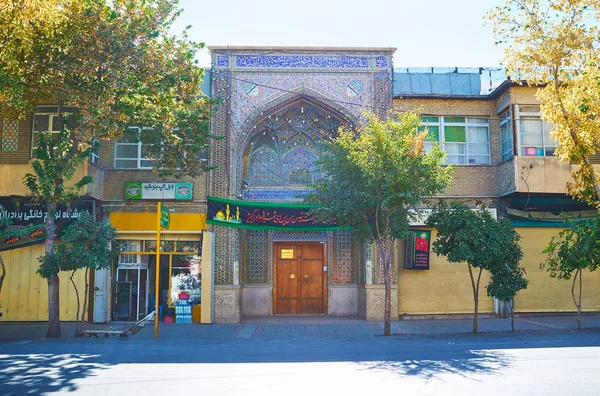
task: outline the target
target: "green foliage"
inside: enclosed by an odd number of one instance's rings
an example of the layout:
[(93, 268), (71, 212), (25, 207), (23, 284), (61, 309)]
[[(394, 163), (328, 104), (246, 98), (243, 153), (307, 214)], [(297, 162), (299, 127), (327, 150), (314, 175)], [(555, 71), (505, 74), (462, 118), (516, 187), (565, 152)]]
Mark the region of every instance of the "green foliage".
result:
[(55, 103), (77, 109), (76, 122), (68, 133), (75, 149), (89, 147), (94, 141), (115, 140), (123, 137), (128, 126), (132, 125), (151, 129), (154, 133), (141, 136), (147, 157), (155, 160), (155, 168), (160, 174), (198, 175), (209, 168), (199, 155), (207, 150), (212, 136), (208, 124), (213, 104), (201, 91), (203, 71), (197, 64), (195, 53), (205, 45), (191, 40), (186, 30), (178, 36), (171, 32), (174, 22), (181, 13), (175, 0), (9, 0), (0, 16), (0, 102), (4, 111), (22, 117), (41, 103)]
[(483, 205), (474, 211), (463, 203), (453, 202), (448, 206), (442, 201), (435, 209), (427, 221), (427, 225), (437, 229), (437, 237), (432, 246), (432, 250), (438, 255), (445, 255), (448, 261), (454, 263), (465, 262), (472, 267), (490, 271), (491, 277), (486, 293), (503, 301), (510, 301), (522, 289), (527, 287), (528, 281), (524, 278), (525, 270), (518, 265), (523, 256), (519, 244), (520, 236), (514, 229), (508, 220), (496, 220), (489, 211)]
[(73, 271), (86, 268), (93, 270), (108, 268), (119, 252), (111, 248), (116, 238), (117, 231), (108, 223), (97, 222), (91, 214), (83, 212), (79, 218), (65, 229), (61, 239), (61, 243), (56, 246), (54, 252), (39, 258), (40, 266), (37, 271), (42, 277), (47, 279), (60, 271)]
[(492, 276), (487, 288), (487, 296), (494, 297), (501, 301), (510, 302), (516, 295), (519, 291), (527, 288), (529, 281), (524, 277), (526, 273), (524, 268), (519, 265), (518, 261), (514, 261), (512, 262), (500, 263), (490, 271)]
[(416, 112), (406, 112), (380, 121), (375, 114), (366, 114), (366, 122), (356, 131), (342, 129), (338, 137), (330, 143), (328, 153), (318, 163), (325, 176), (314, 184), (314, 192), (307, 195), (305, 202), (312, 205), (315, 217), (322, 219), (335, 218), (340, 226), (351, 228), (355, 236), (361, 240), (372, 241), (390, 237), (401, 238), (407, 235), (409, 222), (418, 212), (418, 206), (424, 198), (442, 191), (451, 180), (452, 167), (442, 165), (444, 154), (436, 144), (431, 152), (423, 152), (423, 141), (427, 131), (417, 135), (417, 130), (422, 121)]
[(554, 126), (549, 135), (557, 141), (555, 155), (561, 161), (577, 166), (567, 187), (567, 191), (570, 195), (600, 209), (600, 175), (594, 167), (591, 156), (600, 151), (600, 67), (600, 23), (600, 3), (596, 0), (505, 0), (504, 5), (498, 6), (489, 12), (486, 18), (492, 24), (497, 43), (505, 47), (503, 64), (512, 80), (519, 82), (526, 81), (528, 85), (538, 87), (536, 97), (539, 101), (541, 118)]
[(543, 251), (547, 256), (547, 260), (539, 266), (545, 268), (549, 271), (551, 277), (561, 279), (569, 280), (574, 271), (585, 269), (591, 271), (595, 271), (600, 264), (600, 214), (593, 218), (582, 221), (573, 221), (570, 227), (565, 229), (560, 232), (558, 238), (553, 237), (548, 245)]
[(425, 153), (422, 145), (428, 131), (417, 133), (421, 120), (416, 112), (406, 112), (395, 116), (391, 115), (386, 119), (380, 119), (374, 114), (365, 114), (366, 121), (355, 131), (341, 128), (339, 135), (328, 147), (329, 152), (317, 163), (324, 176), (313, 185), (314, 191), (308, 194), (304, 201), (313, 207), (312, 212), (315, 218), (328, 221), (335, 218), (339, 226), (350, 228), (355, 238), (364, 241), (374, 241), (377, 249), (377, 258), (383, 267), (385, 290), (384, 335), (390, 335), (391, 307), (391, 285), (393, 277), (393, 243), (395, 238), (403, 238), (408, 234), (410, 219), (418, 215), (418, 206), (425, 198), (443, 190), (450, 181), (452, 168), (442, 166), (444, 155), (435, 143), (431, 152)]
[(36, 155), (36, 159), (31, 162), (33, 173), (27, 173), (24, 178), (25, 183), (34, 199), (42, 202), (69, 203), (79, 195), (80, 190), (92, 181), (91, 176), (84, 176), (72, 186), (67, 186), (66, 183), (73, 178), (78, 166), (91, 156), (97, 149), (97, 142), (82, 150), (72, 142), (70, 130), (64, 127), (54, 139), (51, 133), (40, 133)]

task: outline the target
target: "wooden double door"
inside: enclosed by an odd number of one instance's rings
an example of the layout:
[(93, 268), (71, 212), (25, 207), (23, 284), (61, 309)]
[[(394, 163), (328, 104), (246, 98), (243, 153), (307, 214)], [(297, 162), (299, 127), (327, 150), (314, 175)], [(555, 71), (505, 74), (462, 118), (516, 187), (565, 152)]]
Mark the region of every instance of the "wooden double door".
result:
[(274, 297), (274, 313), (279, 314), (326, 314), (327, 269), (324, 257), (324, 245), (319, 243), (286, 243), (274, 243), (275, 282)]

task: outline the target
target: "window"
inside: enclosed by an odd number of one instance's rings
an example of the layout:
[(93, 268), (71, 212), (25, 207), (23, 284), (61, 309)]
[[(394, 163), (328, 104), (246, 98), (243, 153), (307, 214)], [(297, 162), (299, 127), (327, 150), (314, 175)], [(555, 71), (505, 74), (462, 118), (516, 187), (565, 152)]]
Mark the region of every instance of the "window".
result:
[[(94, 165), (99, 165), (99, 156), (98, 152), (99, 152), (99, 147), (97, 152), (93, 152), (91, 155), (90, 159), (91, 163), (96, 164)], [(99, 143), (99, 141), (98, 139), (94, 139), (93, 142), (94, 144)]]
[(450, 117), (427, 116), (423, 118), (423, 124), (420, 130), (427, 128), (429, 132), (428, 136), (429, 142), (425, 141), (425, 149), (430, 151), (432, 146), (431, 140), (442, 144), (442, 149), (447, 152), (446, 164), (453, 164), (466, 165), (491, 164), (489, 141), (489, 123), (487, 119), (482, 118)]
[(145, 150), (144, 146), (140, 140), (140, 133), (144, 130), (150, 130), (148, 129), (141, 129), (137, 127), (128, 128), (127, 138), (123, 140), (119, 141), (115, 144), (115, 168), (122, 169), (152, 169), (154, 165), (154, 160), (150, 158), (146, 155), (147, 151)]
[[(38, 106), (34, 114), (32, 136), (31, 153), (31, 157), (35, 158), (35, 152), (38, 146), (39, 137), (41, 132), (51, 132), (53, 139), (57, 138), (61, 130), (62, 122), (58, 113), (58, 107), (54, 106)], [(63, 116), (66, 117), (67, 127), (72, 130), (75, 126), (76, 118), (69, 116), (76, 110), (70, 108), (68, 109), (63, 109)]]
[(551, 123), (541, 120), (539, 112), (539, 106), (518, 106), (517, 104), (516, 109), (520, 140), (520, 155), (525, 156), (553, 156), (556, 148), (556, 141), (549, 135), (553, 127)]
[[(119, 254), (119, 267), (132, 267), (139, 266), (141, 261), (139, 254)], [(120, 240), (116, 242), (120, 251), (124, 253), (132, 253), (139, 252), (142, 250), (140, 248), (141, 246), (139, 241), (130, 241)]]
[(306, 169), (298, 169), (291, 172), (289, 178), (289, 185), (294, 186), (306, 186), (312, 184), (312, 175), (310, 171)]
[(501, 147), (502, 151), (502, 162), (506, 161), (514, 156), (513, 152), (512, 133), (511, 117), (510, 110), (506, 110), (505, 112), (501, 113), (500, 118)]

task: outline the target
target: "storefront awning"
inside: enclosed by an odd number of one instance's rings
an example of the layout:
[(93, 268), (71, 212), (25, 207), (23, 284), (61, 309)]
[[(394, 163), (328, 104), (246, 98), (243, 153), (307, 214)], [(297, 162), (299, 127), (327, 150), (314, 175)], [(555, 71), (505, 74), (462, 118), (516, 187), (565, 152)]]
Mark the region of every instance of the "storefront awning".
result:
[[(120, 232), (138, 232), (151, 231), (156, 232), (157, 222), (157, 213), (114, 212), (113, 212), (110, 215), (110, 224)], [(206, 214), (198, 213), (171, 213), (169, 231), (184, 233), (199, 232), (206, 229)]]

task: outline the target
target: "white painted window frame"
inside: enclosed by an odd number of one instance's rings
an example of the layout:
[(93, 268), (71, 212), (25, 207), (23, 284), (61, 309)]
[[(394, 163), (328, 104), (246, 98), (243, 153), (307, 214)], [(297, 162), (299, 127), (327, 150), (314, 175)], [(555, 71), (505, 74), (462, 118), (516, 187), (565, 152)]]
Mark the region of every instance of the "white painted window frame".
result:
[[(442, 150), (446, 150), (445, 131), (446, 126), (465, 126), (465, 143), (459, 143), (449, 142), (453, 144), (464, 144), (466, 147), (466, 154), (452, 154), (458, 156), (465, 157), (467, 163), (451, 163), (446, 160), (444, 164), (448, 164), (462, 166), (487, 166), (491, 165), (490, 129), (489, 118), (484, 116), (455, 116), (423, 115), (423, 117), (437, 117), (439, 122), (423, 122), (423, 127), (434, 126), (439, 127), (439, 138), (442, 146)], [(488, 163), (480, 163), (470, 164), (468, 163), (469, 153), (469, 148), (468, 127), (470, 126), (475, 127), (475, 126), (479, 127), (486, 126), (487, 130), (488, 159)], [(448, 122), (444, 119), (447, 117), (456, 117), (465, 118), (465, 122)], [(486, 119), (488, 123), (477, 123), (469, 122), (469, 119)], [(425, 142), (426, 149), (430, 149), (431, 147), (430, 143)], [(479, 156), (485, 156), (485, 154), (472, 154)]]
[[(142, 166), (142, 161), (155, 161), (151, 158), (143, 157), (142, 152), (143, 145), (141, 141), (131, 143), (129, 142), (122, 142), (116, 141), (114, 149), (114, 169), (141, 170), (152, 170), (154, 166)], [(133, 146), (137, 147), (137, 153), (136, 158), (130, 157), (118, 157), (117, 155), (118, 147), (122, 147), (124, 146)], [(117, 166), (117, 161), (133, 161), (136, 160), (136, 167), (121, 167)], [(131, 126), (127, 129), (137, 129), (138, 137), (141, 130), (151, 128), (142, 128)]]
[(554, 142), (554, 145), (546, 145), (546, 142), (542, 126), (542, 148), (544, 155), (542, 156), (529, 156), (523, 155), (522, 148), (523, 150), (522, 141), (522, 130), (521, 125), (522, 117), (536, 117), (540, 119), (540, 122), (544, 122), (541, 118), (540, 112), (525, 112), (521, 111), (521, 106), (517, 104), (514, 105), (515, 111), (515, 125), (517, 142), (518, 156), (532, 158), (536, 157), (541, 158), (554, 157), (554, 155), (546, 155), (546, 148), (552, 147), (556, 148), (557, 142)]
[[(499, 125), (500, 129), (501, 151), (501, 162), (507, 161), (514, 157), (513, 136), (512, 120), (511, 111), (510, 107), (499, 114), (500, 121)], [(502, 128), (504, 125), (508, 125), (508, 134), (506, 140), (502, 133)], [(503, 147), (506, 142), (511, 143), (508, 145), (509, 149), (508, 151), (504, 151)]]
[[(53, 136), (58, 135), (61, 131), (52, 131), (53, 119), (59, 117), (59, 113), (51, 111), (36, 111), (33, 113), (33, 117), (31, 129), (31, 145), (30, 158), (36, 158), (35, 153), (37, 148), (36, 133), (37, 132), (35, 126), (35, 117), (47, 115), (48, 117), (48, 128), (47, 132), (51, 132)], [(58, 108), (55, 104), (54, 106), (37, 106), (42, 109), (45, 107), (52, 108)], [(72, 113), (63, 113), (63, 116), (71, 114)]]

